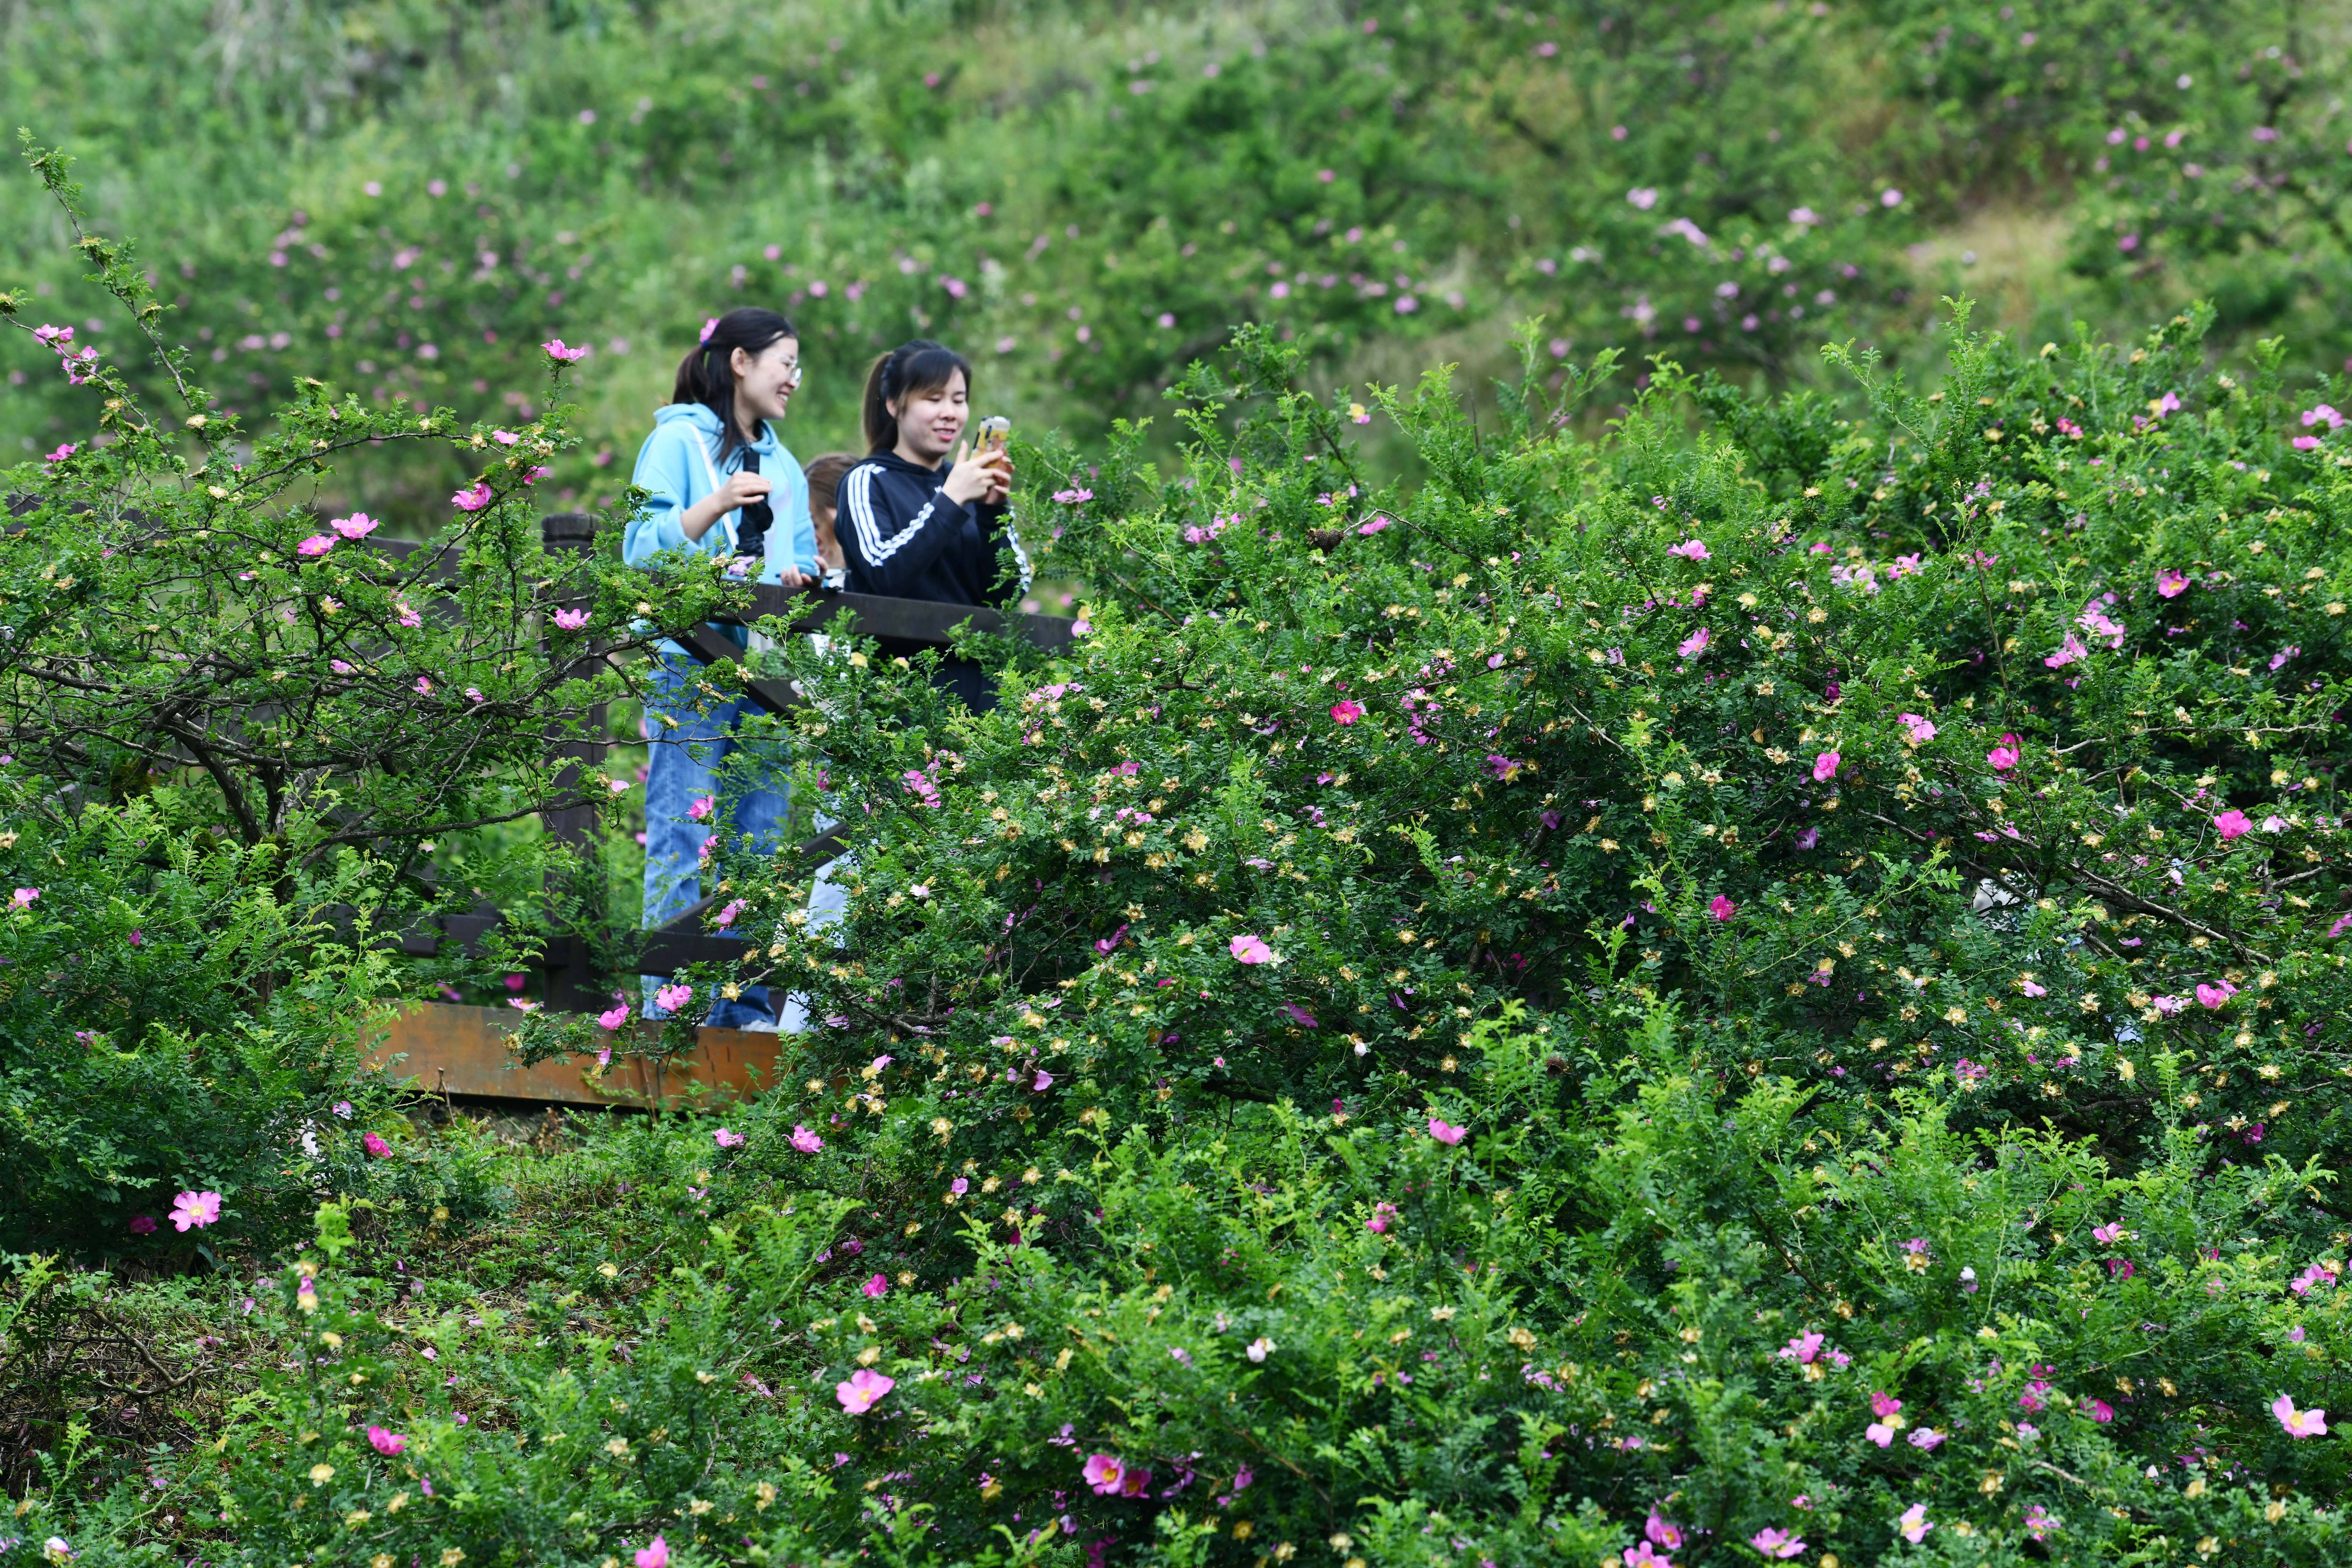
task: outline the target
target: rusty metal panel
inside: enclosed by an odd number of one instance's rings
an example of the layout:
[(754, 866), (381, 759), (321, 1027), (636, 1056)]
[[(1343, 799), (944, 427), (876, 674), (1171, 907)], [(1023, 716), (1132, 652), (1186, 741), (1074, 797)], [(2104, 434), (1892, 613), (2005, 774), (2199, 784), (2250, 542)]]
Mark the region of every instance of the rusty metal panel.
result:
[[(405, 1007), (373, 1034), (365, 1061), (427, 1092), (601, 1106), (724, 1103), (746, 1098), (775, 1082), (780, 1042), (778, 1035), (708, 1027), (700, 1029), (694, 1054), (672, 1059), (658, 1071), (638, 1058), (620, 1058), (600, 1075), (592, 1057), (521, 1067), (509, 1058), (506, 1038), (519, 1019), (511, 1010), (420, 1003)], [(640, 1024), (644, 1039), (652, 1040), (657, 1027)]]

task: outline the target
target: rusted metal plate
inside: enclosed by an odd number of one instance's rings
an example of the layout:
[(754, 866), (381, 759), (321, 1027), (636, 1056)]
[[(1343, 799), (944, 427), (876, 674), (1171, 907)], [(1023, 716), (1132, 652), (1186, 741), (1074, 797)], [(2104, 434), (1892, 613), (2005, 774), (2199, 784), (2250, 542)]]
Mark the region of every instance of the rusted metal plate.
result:
[[(728, 1102), (747, 1098), (775, 1082), (779, 1036), (705, 1026), (693, 1055), (671, 1059), (659, 1073), (640, 1058), (619, 1057), (599, 1076), (593, 1057), (521, 1067), (509, 1057), (506, 1037), (519, 1019), (511, 1010), (423, 1004), (404, 1008), (371, 1041), (366, 1061), (427, 1092), (601, 1106)], [(650, 1041), (656, 1026), (640, 1026)]]

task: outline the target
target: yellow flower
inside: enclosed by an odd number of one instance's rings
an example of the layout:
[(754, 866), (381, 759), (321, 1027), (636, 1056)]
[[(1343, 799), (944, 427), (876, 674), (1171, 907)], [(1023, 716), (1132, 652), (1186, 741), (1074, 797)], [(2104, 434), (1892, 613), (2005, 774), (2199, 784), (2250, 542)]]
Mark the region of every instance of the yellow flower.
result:
[(442, 1551), (439, 1561), (443, 1568), (454, 1568), (465, 1559), (466, 1554), (463, 1549), (452, 1546)]
[(331, 1479), (336, 1472), (332, 1466), (320, 1462), (310, 1468), (309, 1475), (311, 1484), (315, 1487), (322, 1486)]

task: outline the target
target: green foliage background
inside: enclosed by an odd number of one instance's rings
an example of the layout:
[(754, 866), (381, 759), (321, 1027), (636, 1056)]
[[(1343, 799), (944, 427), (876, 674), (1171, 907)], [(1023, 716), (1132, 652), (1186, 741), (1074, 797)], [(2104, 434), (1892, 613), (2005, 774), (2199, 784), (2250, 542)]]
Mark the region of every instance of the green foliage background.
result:
[[(598, 345), (581, 379), (590, 413), (558, 489), (611, 495), (698, 322), (740, 300), (782, 304), (808, 329), (812, 374), (790, 440), (803, 455), (852, 441), (854, 390), (873, 351), (924, 331), (979, 355), (983, 404), (1085, 437), (1157, 405), (1157, 392), (1244, 319), (1298, 335), (1342, 378), (1408, 379), (1434, 358), (1503, 369), (1510, 323), (1540, 313), (1554, 355), (1664, 349), (1746, 382), (1815, 379), (1820, 342), (1853, 337), (1932, 365), (1934, 300), (1967, 286), (1993, 323), (2062, 341), (2074, 317), (2126, 331), (2195, 296), (2216, 300), (2222, 347), (2283, 330), (2305, 365), (2335, 365), (2352, 345), (2328, 299), (2345, 281), (2345, 6), (2280, 0), (2035, 0), (1994, 7), (1903, 0), (1704, 5), (1181, 4), (1156, 9), (962, 1), (621, 4), (609, 0), (141, 0), (102, 8), (25, 2), (0, 10), (0, 117), (106, 166), (92, 191), (100, 226), (135, 235), (230, 406), (267, 408), (300, 369), (378, 403), (419, 399), (482, 418), (521, 418), (538, 398), (532, 345), (551, 333)], [(0, 189), (0, 263), (41, 280), (61, 321), (98, 316), (58, 258), (55, 219), (24, 182)], [(7, 347), (0, 447), (45, 450), (82, 424), (43, 361)], [(456, 471), (389, 458), (336, 498), (409, 521)]]

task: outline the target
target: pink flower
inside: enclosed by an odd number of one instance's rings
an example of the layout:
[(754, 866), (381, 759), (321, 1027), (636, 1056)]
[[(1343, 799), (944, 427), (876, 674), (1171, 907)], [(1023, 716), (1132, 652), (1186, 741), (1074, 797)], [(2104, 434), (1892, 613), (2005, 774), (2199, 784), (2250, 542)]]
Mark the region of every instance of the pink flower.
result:
[(478, 511), (489, 505), (494, 498), (490, 487), (485, 482), (478, 482), (452, 495), (450, 503), (459, 510), (470, 513)]
[(2019, 982), (2021, 993), (2030, 997), (2039, 997), (2047, 994), (2047, 988), (2030, 978), (2021, 977)]
[(847, 1380), (836, 1384), (835, 1395), (845, 1411), (852, 1415), (864, 1414), (895, 1387), (895, 1379), (861, 1367)]
[(1710, 559), (1709, 550), (1703, 541), (1695, 538), (1682, 543), (1670, 547), (1667, 553), (1696, 562), (1702, 562)]
[(2324, 403), (2300, 414), (2301, 422), (2307, 429), (2325, 423), (2330, 430), (2340, 428), (2345, 422), (2345, 416)]
[(2152, 998), (2152, 1005), (2158, 1013), (2167, 1016), (2177, 1016), (2186, 1005), (2184, 999), (2170, 995), (2157, 995)]
[(595, 1022), (605, 1030), (616, 1030), (628, 1021), (631, 1010), (625, 1002), (619, 1002), (612, 1008), (597, 1016)]
[(2018, 765), (2022, 756), (2019, 737), (2012, 733), (2007, 733), (2002, 736), (2000, 743), (1986, 755), (1988, 763), (1995, 772), (2004, 772)]
[(690, 820), (699, 821), (709, 819), (715, 811), (715, 796), (706, 795), (692, 800), (687, 813)]
[(1254, 934), (1244, 934), (1232, 939), (1228, 946), (1233, 958), (1243, 963), (1255, 965), (1272, 962), (1276, 956), (1265, 942)]
[(1898, 715), (1898, 723), (1904, 727), (1911, 744), (1923, 744), (1934, 738), (1937, 732), (1936, 725), (1924, 716), (1908, 712)]
[(1644, 1525), (1644, 1534), (1648, 1541), (1670, 1552), (1680, 1549), (1684, 1542), (1684, 1533), (1679, 1527), (1664, 1520), (1653, 1508)]
[(135, 1235), (152, 1235), (158, 1227), (157, 1222), (152, 1215), (141, 1215), (134, 1217), (129, 1221), (128, 1228)]
[(390, 1144), (378, 1134), (369, 1131), (362, 1136), (362, 1144), (369, 1155), (378, 1158), (388, 1157), (392, 1152)]
[(1351, 726), (1366, 711), (1361, 706), (1351, 700), (1343, 700), (1330, 707), (1329, 713), (1334, 721), (1343, 726)]
[(380, 1426), (370, 1425), (366, 1431), (368, 1441), (376, 1451), (386, 1456), (395, 1456), (404, 1451), (409, 1441), (405, 1436), (394, 1433)]
[(1840, 767), (1842, 760), (1841, 754), (1835, 752), (1823, 752), (1818, 755), (1812, 766), (1811, 775), (1816, 783), (1826, 783), (1834, 777)]
[(655, 1005), (665, 1013), (676, 1012), (692, 999), (693, 990), (690, 984), (676, 984), (657, 987), (655, 997)]
[(1376, 1203), (1372, 1215), (1366, 1222), (1365, 1227), (1369, 1233), (1377, 1235), (1385, 1234), (1401, 1213), (1397, 1206), (1385, 1201)]
[(2095, 1397), (2089, 1401), (2089, 1411), (2095, 1422), (2101, 1424), (2110, 1423), (2114, 1418), (2114, 1409), (2103, 1400)]
[(793, 1147), (801, 1152), (813, 1154), (822, 1150), (824, 1143), (820, 1136), (804, 1126), (795, 1124), (790, 1141)]
[(1383, 515), (1378, 515), (1360, 525), (1358, 530), (1360, 535), (1372, 535), (1383, 531), (1391, 525), (1391, 521)]
[(434, 689), (429, 678), (419, 675), (414, 684), (414, 689), (419, 695), (430, 695)]
[(1805, 1542), (1786, 1531), (1769, 1527), (1760, 1531), (1748, 1542), (1752, 1548), (1768, 1558), (1785, 1559), (1795, 1557), (1805, 1550)]
[(714, 1142), (717, 1147), (723, 1149), (740, 1146), (745, 1142), (744, 1136), (724, 1127), (720, 1127), (713, 1131)]
[(636, 1568), (667, 1568), (669, 1555), (665, 1538), (657, 1533), (649, 1545), (633, 1553)]
[(14, 890), (10, 901), (12, 909), (23, 910), (27, 908), (41, 896), (41, 890), (37, 888), (19, 887)]
[(1641, 1541), (1633, 1547), (1623, 1550), (1621, 1555), (1627, 1568), (1675, 1568), (1671, 1559), (1657, 1552), (1648, 1541)]
[(1927, 1521), (1925, 1504), (1915, 1504), (1900, 1517), (1899, 1527), (1906, 1541), (1915, 1544), (1919, 1543), (1935, 1526)]
[(1890, 1418), (1899, 1413), (1903, 1407), (1902, 1402), (1881, 1391), (1874, 1391), (1870, 1397), (1874, 1414), (1883, 1419)]
[(1111, 1496), (1118, 1495), (1125, 1471), (1121, 1461), (1110, 1455), (1097, 1453), (1088, 1457), (1083, 1466), (1082, 1478), (1097, 1495)]
[(404, 627), (414, 628), (422, 626), (421, 615), (407, 603), (404, 598), (395, 598), (396, 617), (399, 625)]
[(2168, 599), (2179, 595), (2189, 586), (2190, 580), (2186, 574), (2177, 570), (2167, 569), (2158, 572), (2156, 580), (2156, 588), (2160, 596)]
[(2270, 1407), (2291, 1439), (2327, 1435), (2325, 1409), (2296, 1410), (2288, 1395), (2282, 1394)]
[(2044, 658), (2045, 667), (2058, 669), (2085, 658), (2090, 650), (2070, 631), (2064, 636), (2060, 649)]
[(560, 363), (572, 363), (583, 357), (590, 352), (589, 346), (568, 347), (561, 338), (548, 340), (542, 345), (542, 349), (551, 360)]
[(1466, 1134), (1466, 1127), (1449, 1125), (1437, 1117), (1432, 1116), (1428, 1121), (1428, 1130), (1431, 1136), (1440, 1142), (1450, 1146), (1459, 1145)]
[(380, 526), (379, 521), (360, 511), (347, 518), (331, 520), (329, 527), (336, 533), (348, 540), (356, 541), (365, 537)]
[(863, 1293), (870, 1299), (879, 1299), (887, 1293), (888, 1280), (884, 1274), (877, 1272), (864, 1281), (860, 1288)]
[(1034, 1078), (1031, 1086), (1033, 1092), (1043, 1093), (1050, 1089), (1055, 1080), (1051, 1073), (1040, 1068), (1035, 1071)]
[(553, 621), (560, 629), (570, 631), (579, 631), (588, 624), (589, 613), (583, 609), (558, 609), (553, 616)]
[(2225, 841), (2232, 841), (2252, 830), (2253, 824), (2242, 811), (2232, 808), (2215, 816), (2212, 822)]
[(1823, 1336), (1816, 1331), (1809, 1331), (1804, 1334), (1791, 1339), (1777, 1354), (1780, 1359), (1792, 1359), (1802, 1364), (1810, 1364), (1815, 1361), (1823, 1342)]
[(176, 1229), (184, 1233), (192, 1228), (202, 1228), (217, 1222), (223, 1197), (217, 1192), (206, 1191), (202, 1192), (187, 1191), (176, 1194), (169, 1217)]
[(338, 541), (331, 533), (310, 536), (297, 544), (298, 554), (307, 557), (321, 556), (332, 549)]
[(738, 899), (731, 900), (717, 913), (714, 922), (721, 931), (730, 928), (749, 906), (746, 900)]
[(1678, 646), (1678, 651), (1684, 658), (1696, 658), (1705, 652), (1711, 641), (1711, 635), (1707, 628), (1702, 626), (1695, 631)]
[(79, 449), (76, 444), (62, 444), (57, 448), (44, 456), (44, 461), (53, 464), (62, 462)]
[(1725, 895), (1717, 894), (1710, 901), (1707, 907), (1710, 917), (1718, 921), (1727, 921), (1734, 918), (1737, 906)]
[(2235, 993), (2236, 987), (2226, 981), (2218, 986), (2200, 983), (2196, 989), (2196, 996), (2200, 1005), (2210, 1009), (2218, 1009), (2223, 1006)]
[(1896, 1428), (1881, 1422), (1874, 1422), (1866, 1426), (1865, 1435), (1868, 1439), (1883, 1448), (1889, 1447)]

